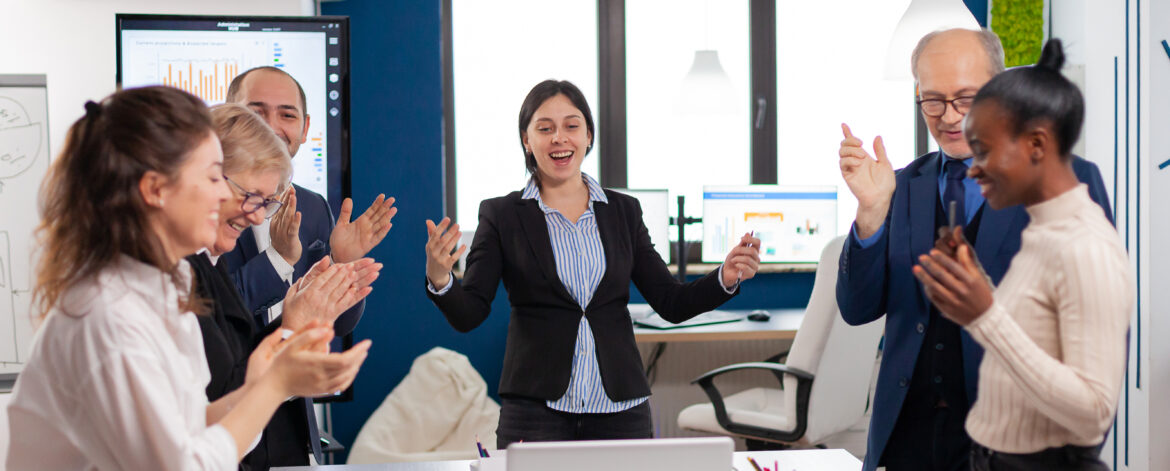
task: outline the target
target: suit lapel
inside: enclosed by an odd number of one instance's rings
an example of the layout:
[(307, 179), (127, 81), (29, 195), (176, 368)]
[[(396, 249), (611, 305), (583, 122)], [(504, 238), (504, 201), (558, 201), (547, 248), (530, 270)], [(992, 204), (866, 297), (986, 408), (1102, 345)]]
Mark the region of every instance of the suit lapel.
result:
[(594, 216), (597, 224), (603, 250), (606, 261), (605, 272), (595, 292), (603, 292), (607, 285), (613, 282), (609, 274), (621, 272), (615, 268), (622, 261), (617, 254), (630, 252), (623, 247), (620, 251), (617, 244), (622, 238), (618, 230), (620, 225), (609, 208), (609, 204), (598, 201), (594, 201), (593, 206)]
[(576, 306), (576, 302), (561, 282), (556, 270), (555, 261), (544, 213), (534, 199), (519, 199), (517, 203), (516, 210), (524, 233), (534, 253), (539, 268), (556, 288), (557, 292)]
[(259, 252), (256, 243), (256, 239), (251, 226), (250, 226), (240, 233), (242, 234), (237, 239), (237, 244), (240, 248), (241, 253), (245, 262), (249, 260)]
[(976, 255), (984, 259), (988, 257), (995, 257), (1004, 241), (1011, 225), (1018, 216), (1025, 213), (1014, 208), (1006, 208), (999, 210), (993, 210), (985, 201), (975, 246)]
[[(933, 156), (926, 160), (917, 170), (917, 174), (910, 178), (908, 196), (909, 200), (910, 240), (911, 256), (916, 264), (918, 255), (926, 254), (934, 245), (936, 235), (934, 230), (935, 222), (936, 204), (940, 197), (938, 190), (938, 174), (940, 153), (936, 152)], [(930, 305), (924, 290), (919, 286), (919, 293), (926, 306)]]

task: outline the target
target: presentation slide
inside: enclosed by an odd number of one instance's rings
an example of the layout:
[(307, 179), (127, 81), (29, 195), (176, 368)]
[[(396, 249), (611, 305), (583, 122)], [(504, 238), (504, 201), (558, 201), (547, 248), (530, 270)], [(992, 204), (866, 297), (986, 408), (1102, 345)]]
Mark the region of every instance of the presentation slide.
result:
[(340, 202), (338, 182), (330, 182), (330, 167), (338, 167), (340, 161), (341, 97), (339, 67), (339, 32), (332, 23), (313, 24), (206, 21), (201, 19), (185, 20), (127, 19), (120, 26), (119, 76), (123, 88), (152, 85), (166, 85), (182, 89), (202, 98), (210, 106), (226, 101), (229, 84), (238, 74), (258, 66), (278, 67), (292, 75), (305, 90), (310, 121), (307, 139), (293, 159), (293, 181), (326, 197), (336, 209)]
[(824, 247), (837, 233), (837, 199), (836, 186), (797, 186), (753, 185), (749, 186), (704, 186), (703, 207), (703, 224), (704, 230), (702, 258), (705, 263), (720, 263), (745, 233), (753, 232), (761, 241), (760, 253), (762, 262), (781, 263), (798, 263), (817, 262)]

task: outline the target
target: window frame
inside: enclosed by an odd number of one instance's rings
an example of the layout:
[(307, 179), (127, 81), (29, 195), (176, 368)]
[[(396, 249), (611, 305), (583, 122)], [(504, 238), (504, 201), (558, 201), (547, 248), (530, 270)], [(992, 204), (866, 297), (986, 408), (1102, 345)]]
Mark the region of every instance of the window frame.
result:
[[(626, 62), (625, 33), (625, 0), (597, 0), (598, 16), (599, 99), (607, 105), (599, 109), (597, 127), (605, 131), (600, 133), (599, 181), (603, 187), (626, 188), (628, 183)], [(750, 184), (774, 184), (778, 183), (777, 140), (776, 122), (777, 115), (776, 0), (749, 0), (750, 111), (748, 125), (751, 129), (749, 180)], [(457, 221), (457, 196), (455, 164), (455, 116), (453, 62), (452, 0), (441, 0), (441, 17), (443, 112), (443, 207), (447, 216)], [(916, 112), (915, 135), (916, 151), (919, 156), (926, 152), (928, 135), (923, 118)]]

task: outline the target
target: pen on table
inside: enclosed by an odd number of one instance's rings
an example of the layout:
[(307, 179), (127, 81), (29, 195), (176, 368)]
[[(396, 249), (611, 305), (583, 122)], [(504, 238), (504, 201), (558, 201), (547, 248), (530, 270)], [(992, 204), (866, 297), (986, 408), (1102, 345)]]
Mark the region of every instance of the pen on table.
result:
[(476, 436), (476, 444), (480, 459), (481, 458), (490, 458), (490, 456), (479, 440), (478, 436)]
[(756, 471), (763, 471), (762, 469), (757, 463), (750, 455), (746, 458)]

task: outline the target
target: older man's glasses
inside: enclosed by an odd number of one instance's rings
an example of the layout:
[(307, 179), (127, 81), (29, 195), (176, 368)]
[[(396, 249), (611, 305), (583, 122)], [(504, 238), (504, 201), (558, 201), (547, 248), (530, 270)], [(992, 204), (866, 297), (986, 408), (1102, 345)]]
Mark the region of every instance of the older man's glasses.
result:
[(244, 196), (241, 208), (245, 214), (251, 214), (262, 209), (266, 209), (265, 219), (269, 219), (282, 207), (282, 202), (276, 199), (266, 198), (261, 194), (248, 191), (225, 175), (224, 178), (235, 190)]
[(941, 117), (946, 114), (948, 106), (953, 106), (957, 113), (964, 115), (969, 111), (974, 100), (974, 96), (962, 96), (949, 100), (933, 98), (929, 99), (921, 99), (917, 101), (923, 113), (927, 116), (934, 118)]

